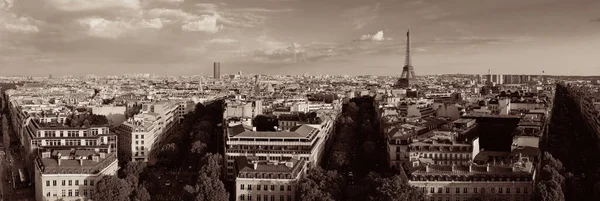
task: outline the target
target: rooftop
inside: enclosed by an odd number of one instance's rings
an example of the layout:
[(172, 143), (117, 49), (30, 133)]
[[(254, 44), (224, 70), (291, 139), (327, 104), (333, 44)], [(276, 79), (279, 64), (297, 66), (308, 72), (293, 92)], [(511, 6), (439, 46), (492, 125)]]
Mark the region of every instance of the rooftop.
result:
[(57, 150), (50, 152), (42, 152), (40, 158), (37, 158), (37, 163), (44, 174), (95, 174), (101, 171), (112, 163), (116, 161), (117, 159), (116, 153), (99, 153), (92, 150)]
[(296, 126), (290, 129), (290, 131), (257, 131), (247, 130), (242, 124), (238, 124), (229, 128), (229, 136), (236, 138), (301, 138), (306, 139), (306, 138), (310, 139), (319, 132), (319, 129), (309, 125), (305, 124)]

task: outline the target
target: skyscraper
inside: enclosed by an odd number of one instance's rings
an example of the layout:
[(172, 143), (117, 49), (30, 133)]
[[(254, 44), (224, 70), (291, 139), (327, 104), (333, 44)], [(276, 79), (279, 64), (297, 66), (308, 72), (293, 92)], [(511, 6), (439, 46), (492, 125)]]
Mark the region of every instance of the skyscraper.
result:
[(410, 47), (410, 30), (409, 28), (406, 35), (407, 37), (406, 42), (407, 40), (406, 51), (405, 64), (403, 68), (401, 76), (398, 80), (396, 84), (396, 87), (401, 88), (407, 88), (416, 83), (416, 77), (414, 71), (414, 69), (411, 63)]
[(213, 73), (214, 79), (220, 79), (220, 62), (214, 62)]

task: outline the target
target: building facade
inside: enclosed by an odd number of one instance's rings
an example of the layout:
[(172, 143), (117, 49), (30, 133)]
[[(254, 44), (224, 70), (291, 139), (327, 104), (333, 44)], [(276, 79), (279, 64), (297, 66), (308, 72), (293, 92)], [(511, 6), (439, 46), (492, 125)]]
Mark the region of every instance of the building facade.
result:
[(305, 160), (299, 160), (292, 158), (287, 159), (283, 161), (264, 162), (260, 162), (254, 159), (243, 157), (237, 158), (237, 168), (239, 171), (236, 176), (235, 185), (235, 200), (240, 201), (268, 201), (272, 200), (283, 201), (295, 201), (296, 197), (295, 193), (299, 179), (304, 175), (307, 168)]

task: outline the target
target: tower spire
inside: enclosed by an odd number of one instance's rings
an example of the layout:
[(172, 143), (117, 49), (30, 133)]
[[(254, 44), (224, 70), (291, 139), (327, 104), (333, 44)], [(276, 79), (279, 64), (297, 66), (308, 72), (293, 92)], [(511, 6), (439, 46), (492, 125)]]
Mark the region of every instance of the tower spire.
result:
[(397, 87), (402, 88), (406, 88), (411, 86), (411, 84), (415, 84), (417, 80), (414, 72), (414, 68), (412, 67), (411, 58), (410, 47), (411, 49), (410, 38), (410, 27), (409, 27), (406, 34), (406, 51), (405, 64), (402, 70), (402, 73), (397, 83), (396, 84)]
[(412, 66), (411, 63), (410, 46), (411, 48), (410, 41), (410, 27), (408, 27), (406, 35), (406, 53), (405, 62), (405, 66)]

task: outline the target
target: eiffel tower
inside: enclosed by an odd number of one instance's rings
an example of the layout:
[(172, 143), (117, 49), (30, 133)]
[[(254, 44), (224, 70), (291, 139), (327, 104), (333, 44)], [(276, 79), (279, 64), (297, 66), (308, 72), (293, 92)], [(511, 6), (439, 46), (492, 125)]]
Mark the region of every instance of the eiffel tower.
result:
[(412, 85), (416, 84), (417, 80), (414, 71), (414, 69), (411, 63), (410, 44), (410, 30), (409, 28), (406, 34), (407, 38), (406, 41), (406, 51), (405, 64), (403, 68), (402, 73), (395, 86), (398, 88), (408, 88)]

